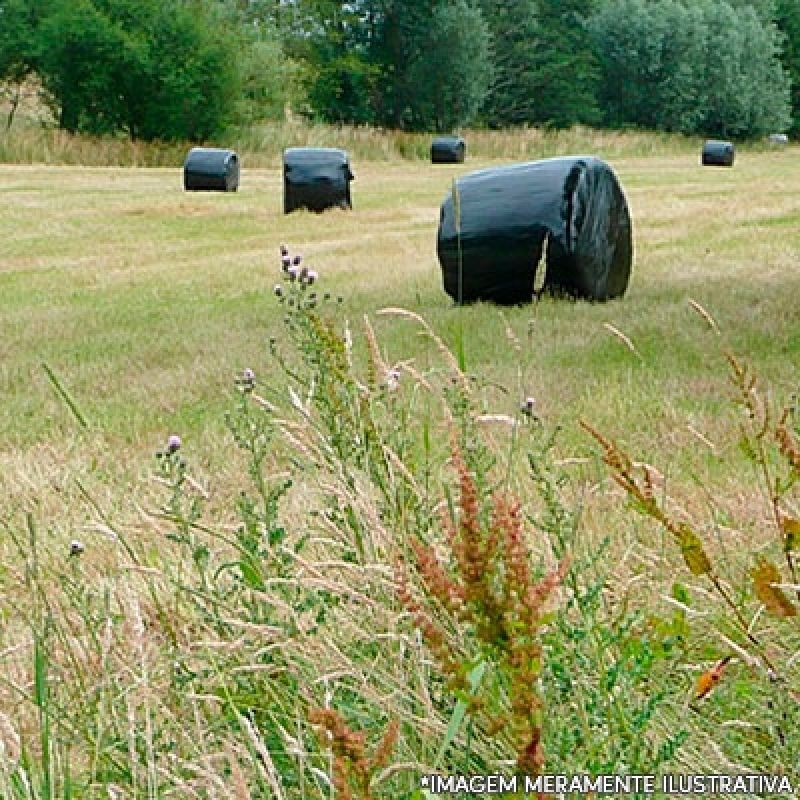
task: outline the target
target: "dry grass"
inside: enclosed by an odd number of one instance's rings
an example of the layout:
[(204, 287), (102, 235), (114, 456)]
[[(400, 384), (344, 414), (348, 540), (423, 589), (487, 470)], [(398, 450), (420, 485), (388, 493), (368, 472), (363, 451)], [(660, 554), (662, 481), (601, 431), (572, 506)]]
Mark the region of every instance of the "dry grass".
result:
[[(368, 314), (385, 364), (405, 362), (435, 382), (451, 369), (438, 345), (412, 321), (378, 313), (384, 307), (406, 308), (421, 316), (454, 352), (463, 344), (468, 374), (478, 376), (473, 391), (488, 419), (516, 418), (520, 402), (531, 395), (547, 428), (562, 427), (557, 454), (574, 479), (589, 542), (613, 531), (616, 568), (612, 592), (636, 591), (655, 605), (669, 592), (679, 558), (654, 526), (626, 513), (623, 497), (599, 471), (594, 448), (577, 424), (581, 417), (622, 442), (633, 455), (657, 467), (682, 516), (706, 520), (713, 554), (740, 569), (741, 544), (766, 545), (761, 499), (748, 466), (736, 458), (737, 416), (722, 350), (727, 346), (753, 365), (779, 400), (796, 390), (800, 351), (796, 298), (800, 282), (795, 262), (800, 243), (800, 167), (795, 150), (742, 153), (732, 170), (700, 168), (698, 153), (679, 141), (667, 155), (662, 142), (597, 136), (595, 152), (614, 166), (632, 207), (636, 248), (635, 269), (629, 295), (605, 306), (544, 299), (534, 306), (509, 309), (481, 306), (453, 309), (442, 290), (435, 248), (438, 207), (457, 175), (501, 160), (472, 155), (466, 165), (438, 167), (419, 161), (354, 159), (353, 212), (282, 215), (281, 173), (270, 157), (245, 159), (240, 192), (226, 195), (182, 192), (180, 168), (1, 166), (0, 171), (0, 388), (0, 492), (6, 500), (2, 519), (15, 525), (30, 510), (46, 535), (39, 535), (42, 561), (57, 564), (76, 536), (90, 545), (83, 567), (113, 598), (106, 615), (127, 619), (112, 670), (130, 675), (138, 690), (129, 699), (130, 718), (114, 723), (142, 732), (171, 662), (174, 631), (187, 661), (225, 661), (228, 643), (203, 627), (186, 599), (169, 594), (182, 563), (181, 549), (164, 543), (168, 526), (153, 516), (164, 491), (151, 481), (152, 456), (171, 432), (180, 432), (212, 524), (229, 535), (235, 525), (230, 502), (242, 485), (243, 461), (224, 430), (223, 415), (233, 402), (232, 378), (246, 366), (254, 368), (266, 398), (282, 397), (283, 385), (270, 371), (267, 339), (282, 335), (282, 311), (271, 291), (280, 277), (278, 247), (285, 241), (321, 274), (319, 290), (338, 295), (358, 341), (362, 315)], [(144, 798), (153, 767), (188, 781), (187, 796), (227, 796), (192, 794), (218, 776), (224, 747), (237, 769), (269, 779), (254, 730), (222, 743), (209, 732), (212, 715), (205, 700), (190, 697), (191, 716), (162, 723), (179, 742), (183, 766), (153, 757), (135, 778)], [(333, 642), (307, 641), (308, 660), (327, 666), (314, 691), (344, 675), (376, 708), (403, 697), (420, 711), (408, 721), (441, 738), (446, 720), (427, 719), (427, 682), (407, 686), (399, 666), (376, 687)], [(320, 543), (327, 567), (308, 566), (309, 584), (353, 592), (337, 615), (346, 641), (370, 651), (371, 631), (360, 629), (360, 605), (391, 593), (387, 577), (376, 562), (373, 593)], [(32, 645), (21, 631), (9, 627), (0, 643), (10, 682), (24, 693)], [(384, 635), (423, 670), (431, 669), (415, 642), (405, 641), (387, 607), (375, 607)], [(501, 458), (529, 440), (509, 441), (509, 425), (486, 423), (486, 434)], [(490, 145), (529, 158), (543, 140), (532, 136)], [(5, 589), (21, 580), (12, 546), (0, 547)], [(40, 365), (47, 363), (89, 424), (82, 428)], [(146, 563), (134, 566), (113, 531), (134, 537)], [(170, 626), (144, 586), (152, 568), (158, 597), (168, 598)], [(305, 501), (294, 497), (288, 511), (301, 532), (306, 529)], [(257, 630), (242, 629), (238, 644), (259, 651)], [(373, 517), (374, 540), (382, 547), (394, 534)], [(88, 681), (102, 667), (88, 655), (81, 667)], [(367, 491), (343, 499), (372, 511)], [(400, 744), (401, 756), (414, 763), (413, 741)], [(429, 410), (422, 392), (412, 400), (421, 412)], [(511, 481), (525, 492), (526, 478), (521, 471)], [(238, 796), (248, 797), (247, 780), (240, 775)], [(0, 697), (18, 704), (7, 682)], [(711, 650), (719, 643), (699, 622)], [(697, 768), (712, 749), (695, 751)], [(98, 695), (115, 690), (98, 678)], [(491, 147), (476, 134), (474, 151)]]

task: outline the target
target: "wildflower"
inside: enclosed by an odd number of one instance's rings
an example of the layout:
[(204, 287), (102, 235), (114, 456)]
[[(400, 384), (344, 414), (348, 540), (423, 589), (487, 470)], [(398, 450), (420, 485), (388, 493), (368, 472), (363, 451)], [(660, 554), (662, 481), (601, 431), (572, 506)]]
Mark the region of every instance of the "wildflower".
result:
[(522, 404), (520, 409), (520, 413), (534, 420), (539, 419), (535, 412), (535, 400), (532, 396), (528, 396)]
[(279, 298), (283, 296), (283, 287), (279, 284), (275, 284), (274, 288), (273, 289), (274, 294)]
[(386, 386), (389, 391), (394, 391), (398, 388), (401, 372), (398, 368), (392, 368), (387, 372)]
[(181, 438), (177, 434), (173, 434), (169, 436), (167, 444), (166, 451), (169, 454), (175, 453), (181, 448), (182, 444)]
[(288, 257), (289, 253), (287, 246), (285, 244), (281, 244), (280, 246), (280, 250), (282, 257)]
[(310, 285), (314, 284), (318, 278), (318, 273), (313, 270), (308, 270), (306, 277), (307, 283)]
[(303, 258), (301, 254), (296, 254), (298, 255), (295, 255), (292, 261), (293, 265), (298, 266), (301, 264)]
[(282, 259), (282, 268), (284, 272), (288, 271), (289, 268), (291, 264), (291, 260), (289, 256), (284, 256)]
[(289, 267), (287, 271), (287, 275), (290, 281), (294, 282), (298, 278), (299, 271), (297, 267), (293, 265), (293, 266)]
[(240, 377), (236, 378), (236, 383), (243, 392), (247, 393), (252, 392), (255, 387), (256, 379), (254, 371), (249, 367), (244, 369)]
[(77, 540), (72, 540), (69, 547), (69, 555), (74, 557), (81, 555), (85, 550), (85, 546), (81, 541)]

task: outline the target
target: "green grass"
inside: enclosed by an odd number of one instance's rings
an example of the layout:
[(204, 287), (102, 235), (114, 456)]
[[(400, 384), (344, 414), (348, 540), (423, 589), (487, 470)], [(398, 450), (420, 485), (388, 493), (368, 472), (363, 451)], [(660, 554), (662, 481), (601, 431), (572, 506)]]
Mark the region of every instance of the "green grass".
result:
[[(749, 720), (766, 692), (755, 670), (740, 662), (730, 682), (688, 721), (683, 704), (699, 671), (725, 652), (718, 634), (726, 618), (694, 585), (669, 537), (631, 511), (598, 464), (597, 446), (578, 425), (581, 418), (662, 473), (664, 492), (703, 529), (710, 552), (744, 583), (748, 556), (770, 546), (769, 517), (751, 465), (738, 451), (740, 414), (723, 352), (728, 349), (753, 367), (777, 404), (798, 390), (800, 252), (800, 163), (795, 149), (742, 148), (733, 170), (701, 168), (697, 143), (640, 135), (473, 135), (466, 165), (431, 167), (418, 138), (416, 159), (401, 161), (396, 138), (356, 130), (345, 141), (354, 154), (353, 212), (283, 214), (278, 149), (260, 154), (252, 132), (237, 194), (184, 193), (180, 167), (0, 165), (0, 488), (7, 541), (0, 546), (0, 613), (7, 623), (0, 636), (0, 708), (27, 746), (31, 774), (43, 773), (33, 797), (53, 797), (60, 780), (79, 797), (101, 797), (110, 782), (138, 797), (163, 796), (167, 788), (193, 796), (277, 797), (258, 752), (266, 747), (286, 775), (316, 746), (303, 739), (293, 757), (267, 735), (275, 718), (289, 736), (305, 737), (301, 704), (332, 692), (351, 724), (377, 735), (394, 712), (406, 725), (396, 758), (422, 770), (456, 734), (436, 669), (398, 616), (384, 557), (419, 524), (397, 471), (377, 480), (370, 459), (318, 476), (332, 442), (322, 423), (295, 431), (305, 451), (270, 442), (266, 470), (284, 473), (309, 453), (277, 520), (265, 513), (261, 527), (288, 525), (289, 537), (312, 536), (309, 558), (328, 565), (269, 577), (321, 593), (304, 598), (301, 627), (329, 602), (336, 624), (334, 642), (308, 634), (271, 652), (269, 628), (283, 618), (260, 596), (214, 595), (202, 548), (219, 567), (240, 523), (234, 501), (246, 484), (247, 457), (233, 445), (224, 417), (238, 402), (232, 379), (250, 366), (266, 399), (286, 407), (286, 378), (269, 354), (269, 338), (291, 350), (273, 284), (282, 281), (278, 247), (284, 242), (320, 274), (319, 290), (343, 299), (333, 312), (339, 326), (350, 320), (358, 375), (365, 371), (364, 314), (369, 318), (386, 364), (409, 363), (432, 384), (448, 383), (449, 368), (439, 349), (413, 320), (378, 313), (389, 306), (420, 314), (453, 353), (462, 349), (477, 412), (517, 417), (521, 401), (533, 395), (545, 431), (559, 430), (552, 464), (570, 479), (565, 503), (581, 510), (581, 538), (568, 546), (588, 563), (608, 536), (608, 560), (586, 571), (623, 606), (665, 626), (672, 612), (664, 600), (676, 580), (689, 585), (700, 614), (675, 674), (662, 674), (609, 623), (591, 599), (547, 648), (575, 673), (578, 697), (603, 697), (586, 668), (605, 669), (601, 648), (582, 657), (583, 625), (601, 634), (673, 694), (654, 718), (656, 729), (688, 723), (692, 736), (679, 762), (686, 771), (741, 763), (758, 772), (774, 767), (726, 727), (725, 759), (714, 745), (719, 720)], [(630, 290), (622, 300), (596, 305), (547, 298), (525, 308), (453, 307), (442, 289), (435, 248), (439, 206), (458, 174), (507, 160), (590, 151), (610, 161), (627, 193), (634, 224), (635, 262)], [(413, 469), (421, 495), (432, 507), (444, 497), (446, 441), (438, 397), (410, 387), (406, 370), (402, 404), (375, 410), (388, 442)], [(196, 488), (181, 486), (183, 501), (204, 497), (202, 527), (156, 513), (165, 485), (153, 481), (154, 455), (171, 433), (179, 433)], [(486, 423), (482, 437), (499, 462), (489, 482), (511, 487), (535, 515), (541, 507), (521, 456), (538, 444), (533, 428), (510, 439), (507, 425)], [(461, 762), (450, 752), (450, 771), (468, 762), (474, 772), (511, 756), (477, 737)], [(374, 555), (367, 569), (351, 573), (353, 542), (365, 535)], [(791, 618), (782, 629), (761, 626), (786, 651), (798, 645)], [(26, 518), (34, 528), (42, 574), (32, 580)], [(64, 556), (74, 537), (88, 544), (80, 565)], [(183, 690), (169, 670), (176, 660), (194, 674)], [(254, 693), (249, 670), (275, 676)], [(720, 336), (690, 303), (691, 299), (714, 317)], [(208, 777), (239, 793), (212, 794)], [(83, 692), (90, 700), (81, 713), (70, 706)], [(797, 666), (787, 669), (788, 684), (797, 692)], [(566, 728), (552, 740), (573, 749)], [(531, 549), (546, 558), (548, 547), (537, 538)], [(96, 631), (114, 629), (114, 648)], [(11, 775), (0, 747), (0, 777)], [(72, 783), (63, 779), (65, 759), (71, 760)], [(212, 594), (218, 606), (200, 609)]]

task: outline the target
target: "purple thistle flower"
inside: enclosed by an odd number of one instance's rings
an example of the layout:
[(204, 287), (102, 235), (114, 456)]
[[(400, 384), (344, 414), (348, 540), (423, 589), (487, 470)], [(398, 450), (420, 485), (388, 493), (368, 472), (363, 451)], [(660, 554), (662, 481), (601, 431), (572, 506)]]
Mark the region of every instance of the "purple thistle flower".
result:
[(284, 271), (288, 270), (291, 264), (291, 258), (287, 255), (282, 258), (282, 267)]
[(294, 265), (298, 265), (302, 262), (302, 258), (303, 258), (301, 254), (296, 254), (293, 259), (293, 263)]
[(296, 266), (292, 266), (287, 269), (287, 274), (290, 281), (294, 281), (297, 279), (299, 271)]
[(243, 379), (250, 383), (254, 383), (256, 378), (254, 371), (250, 367), (243, 369)]
[(307, 281), (309, 285), (313, 284), (318, 278), (318, 273), (314, 270), (308, 270), (307, 275)]
[(289, 252), (287, 247), (284, 243), (280, 245), (280, 250), (281, 254), (284, 258), (288, 257)]
[(182, 444), (181, 438), (177, 434), (173, 434), (169, 436), (167, 443), (167, 453), (175, 453), (181, 448)]

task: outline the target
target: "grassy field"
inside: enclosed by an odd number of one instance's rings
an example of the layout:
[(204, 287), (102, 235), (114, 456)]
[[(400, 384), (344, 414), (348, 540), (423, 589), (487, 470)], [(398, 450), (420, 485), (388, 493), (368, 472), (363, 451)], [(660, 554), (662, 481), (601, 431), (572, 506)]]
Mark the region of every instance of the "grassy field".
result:
[[(410, 796), (421, 772), (505, 772), (516, 755), (514, 735), (491, 738), (477, 721), (458, 726), (459, 710), (391, 587), (393, 562), (415, 532), (433, 538), (449, 482), (447, 422), (441, 406), (461, 367), (467, 378), (470, 411), (461, 409), (472, 470), (491, 487), (520, 497), (537, 565), (550, 564), (564, 546), (586, 580), (582, 622), (544, 624), (540, 699), (548, 717), (543, 744), (547, 771), (646, 772), (656, 744), (683, 725), (686, 739), (662, 760), (667, 772), (797, 772), (798, 632), (794, 615), (770, 614), (769, 595), (753, 596), (748, 575), (760, 555), (787, 570), (775, 508), (791, 521), (800, 514), (792, 487), (774, 488), (785, 459), (755, 425), (749, 459), (741, 452), (742, 426), (748, 424), (725, 352), (753, 368), (773, 427), (800, 387), (800, 271), (800, 163), (796, 149), (742, 149), (733, 169), (703, 168), (686, 143), (626, 144), (620, 139), (561, 140), (562, 153), (591, 151), (611, 163), (627, 195), (634, 226), (635, 264), (625, 299), (594, 305), (545, 297), (530, 307), (453, 307), (442, 289), (435, 248), (439, 206), (459, 174), (506, 160), (557, 154), (552, 142), (517, 153), (481, 145), (465, 165), (433, 166), (422, 159), (354, 155), (353, 212), (282, 214), (282, 173), (268, 158), (245, 159), (238, 193), (184, 193), (180, 167), (0, 165), (0, 521), (6, 534), (0, 544), (0, 792), (3, 797), (106, 797), (114, 786), (121, 797), (326, 797), (331, 764), (307, 722), (308, 708), (329, 704), (373, 745), (388, 722), (400, 724), (392, 756), (367, 770), (372, 786), (354, 797)], [(381, 472), (336, 448), (337, 434), (355, 437), (351, 384), (336, 370), (335, 347), (304, 325), (287, 329), (274, 285), (282, 282), (281, 243), (318, 272), (323, 311), (353, 349), (352, 375), (367, 383), (375, 366), (400, 366), (401, 399), (377, 403), (372, 412), (398, 464)], [(649, 466), (659, 504), (701, 536), (720, 582), (749, 627), (744, 631), (703, 570), (692, 576), (667, 528), (634, 512), (600, 461), (601, 447), (580, 425), (581, 419)], [(242, 550), (249, 519), (255, 529), (313, 542), (253, 584), (242, 567), (235, 581), (221, 566)], [(339, 378), (351, 399), (297, 411), (287, 397), (287, 385), (299, 386), (270, 353), (270, 342), (294, 364), (331, 368), (315, 379), (335, 396)], [(234, 378), (254, 369), (258, 394), (294, 421), (264, 433), (258, 448)], [(291, 473), (295, 483), (275, 511), (266, 500), (259, 514), (242, 511), (241, 491), (252, 491), (253, 463), (272, 480)], [(712, 694), (689, 707), (697, 676), (730, 654), (726, 677)], [(172, 433), (180, 436), (190, 475), (154, 459)], [(487, 693), (505, 715), (515, 682), (499, 669)], [(605, 697), (619, 726), (588, 723), (582, 710)], [(249, 449), (234, 446), (225, 413), (244, 421)], [(453, 647), (474, 629), (441, 615)], [(550, 479), (532, 482), (527, 454), (536, 452)], [(559, 693), (556, 664), (573, 676), (568, 701)], [(526, 423), (518, 408), (530, 396), (540, 423)], [(544, 512), (561, 519), (559, 530), (542, 538)], [(583, 595), (570, 583), (555, 607)], [(277, 585), (299, 594), (265, 599)], [(587, 630), (595, 662), (579, 650)], [(406, 309), (421, 319), (380, 312), (389, 307)], [(76, 538), (86, 552), (67, 556)], [(344, 769), (356, 788), (358, 768)], [(781, 576), (791, 598), (794, 577)]]

